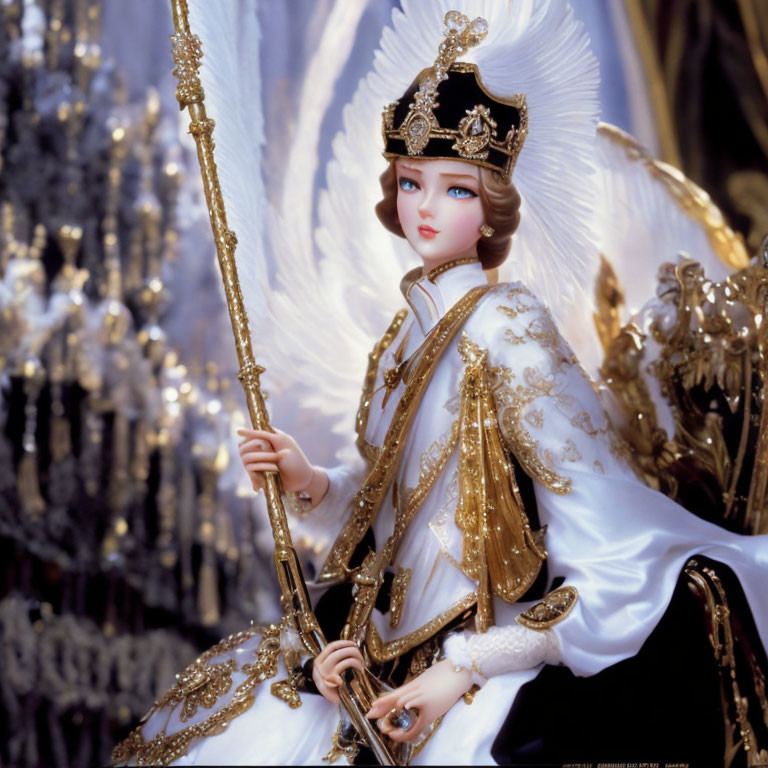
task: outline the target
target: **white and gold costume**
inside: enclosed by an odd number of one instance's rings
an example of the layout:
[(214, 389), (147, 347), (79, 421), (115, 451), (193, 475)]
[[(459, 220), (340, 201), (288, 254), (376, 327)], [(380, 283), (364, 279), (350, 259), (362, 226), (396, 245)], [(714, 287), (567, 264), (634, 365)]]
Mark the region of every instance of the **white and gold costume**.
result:
[[(473, 665), (480, 688), (470, 706), (459, 700), (412, 760), (413, 764), (492, 764), (490, 749), (521, 685), (535, 677), (543, 662), (567, 664), (576, 674), (592, 674), (636, 653), (664, 613), (681, 570), (691, 555), (702, 554), (732, 566), (744, 587), (764, 642), (768, 637), (768, 599), (757, 587), (768, 565), (765, 537), (739, 537), (701, 520), (639, 480), (625, 459), (623, 446), (611, 428), (591, 384), (543, 306), (521, 283), (508, 283), (491, 287), (439, 360), (415, 416), (396, 481), (398, 494), (389, 493), (372, 526), (378, 548), (392, 535), (396, 518), (413, 515), (393, 562), (395, 573), (408, 573), (394, 611), (374, 612), (367, 645), (372, 659), (384, 661), (417, 646), (476, 603), (477, 582), (462, 569), (462, 531), (457, 524), (460, 388), (466, 371), (483, 351), (503, 442), (533, 480), (540, 523), (546, 526), (548, 581), (562, 576), (572, 598), (542, 621), (515, 622), (531, 603), (508, 603), (494, 596), (495, 626), (484, 634), (451, 635), (446, 643), (451, 659)], [(216, 717), (236, 696), (237, 687), (253, 678), (261, 634), (251, 633), (236, 648), (206, 659), (204, 667), (223, 670), (222, 676), (199, 674), (196, 699), (179, 695), (153, 714), (143, 726), (142, 740), (166, 749), (183, 742), (189, 748), (178, 764), (316, 764), (330, 748), (339, 717), (337, 708), (316, 694), (300, 693), (302, 705), (295, 709), (269, 691), (271, 680), (251, 689), (255, 699), (237, 716)], [(478, 262), (448, 268), (433, 279), (406, 277), (407, 316), (400, 315), (380, 355), (359, 419), (362, 451), (371, 459), (380, 448), (408, 378), (408, 365), (396, 385), (385, 386), (385, 374), (411, 358), (446, 311), (486, 278)], [(327, 544), (314, 552), (319, 571), (346, 519), (365, 470), (360, 466), (329, 469), (330, 489), (323, 502), (294, 525)], [(197, 724), (229, 724), (223, 734), (174, 742), (168, 738)], [(288, 676), (280, 656), (275, 680)]]
[[(442, 652), (458, 665), (472, 666), (479, 689), (470, 704), (459, 700), (413, 756), (412, 764), (492, 764), (491, 747), (522, 685), (534, 678), (544, 663), (568, 665), (577, 675), (593, 674), (636, 653), (665, 611), (681, 570), (690, 556), (699, 553), (728, 564), (741, 580), (764, 644), (768, 637), (768, 598), (758, 589), (768, 566), (765, 537), (740, 537), (702, 521), (637, 478), (585, 372), (559, 330), (593, 363), (595, 339), (589, 303), (602, 244), (610, 243), (616, 260), (635, 258), (632, 227), (651, 231), (658, 195), (637, 195), (627, 172), (628, 159), (599, 156), (597, 62), (566, 0), (455, 0), (460, 11), (486, 18), (487, 40), (471, 50), (472, 63), (455, 71), (480, 73), (483, 93), (519, 110), (514, 128), (491, 140), (494, 121), (484, 123), (490, 150), (500, 152), (522, 198), (521, 221), (504, 272), (513, 280), (489, 288), (479, 263), (461, 260), (425, 276), (412, 270), (401, 283), (407, 304), (373, 350), (357, 420), (360, 460), (328, 469), (330, 488), (320, 505), (292, 521), (296, 540), (310, 540), (316, 599), (326, 584), (343, 577), (354, 549), (370, 527), (378, 551), (386, 550), (393, 574), (390, 603), (372, 612), (365, 641), (369, 661), (382, 666), (438, 637)], [(438, 126), (432, 108), (442, 75), (419, 91), (422, 111), (403, 100), (404, 122), (395, 125), (392, 98), (399, 98), (415, 73), (430, 65), (444, 37), (440, 25), (453, 0), (403, 0), (384, 36), (369, 77), (361, 81), (334, 146), (315, 233), (302, 185), (309, 145), (303, 140), (289, 146), (283, 198), (271, 207), (252, 201), (254, 175), (242, 167), (242, 153), (262, 146), (251, 133), (263, 118), (252, 90), (259, 79), (238, 70), (237, 61), (254, 55), (254, 36), (244, 34), (236, 9), (190, 0), (193, 27), (227, 54), (202, 75), (212, 115), (223, 124), (220, 163), (227, 208), (246, 249), (268, 240), (262, 261), (247, 252), (240, 275), (250, 312), (266, 307), (274, 319), (257, 338), (278, 391), (275, 422), (291, 433), (299, 411), (321, 441), (332, 431), (352, 434), (342, 414), (349, 412), (360, 372), (355, 364), (396, 305), (392, 289), (408, 258), (371, 213), (380, 196), (381, 107), (386, 104), (383, 135), (393, 155), (422, 152), (424, 138), (458, 145), (464, 159), (479, 158), (470, 121)], [(197, 659), (115, 754), (117, 762), (200, 764), (317, 764), (331, 748), (340, 718), (337, 708), (319, 695), (297, 689), (295, 645), (289, 632), (271, 628), (232, 636)], [(531, 479), (542, 536), (527, 525), (509, 454)], [(546, 551), (547, 598), (536, 604), (520, 602)], [(388, 465), (394, 474), (374, 493), (360, 487), (395, 448), (403, 454)], [(417, 383), (426, 385), (397, 446), (391, 432)], [(643, 253), (643, 270), (691, 240), (682, 213), (672, 219), (685, 237), (668, 245), (670, 253)], [(440, 349), (433, 370), (421, 363), (446, 325), (458, 331)], [(226, 120), (234, 101), (256, 110), (254, 119)], [(309, 98), (303, 126), (318, 124)], [(467, 310), (461, 323), (448, 324), (458, 306)], [(463, 621), (464, 633), (445, 634)]]

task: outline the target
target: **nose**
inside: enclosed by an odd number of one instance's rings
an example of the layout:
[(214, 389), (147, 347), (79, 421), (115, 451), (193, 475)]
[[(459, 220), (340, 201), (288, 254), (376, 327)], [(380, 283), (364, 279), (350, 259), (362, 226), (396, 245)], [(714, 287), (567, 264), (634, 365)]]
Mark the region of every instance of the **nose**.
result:
[(433, 205), (433, 193), (430, 189), (425, 189), (418, 207), (418, 213), (422, 219), (432, 218), (434, 215), (432, 209)]

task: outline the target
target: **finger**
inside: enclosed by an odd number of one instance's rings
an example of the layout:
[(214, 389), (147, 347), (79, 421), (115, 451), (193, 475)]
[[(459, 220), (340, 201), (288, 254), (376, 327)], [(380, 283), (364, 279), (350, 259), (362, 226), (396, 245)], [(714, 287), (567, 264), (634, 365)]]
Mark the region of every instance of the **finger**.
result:
[(322, 663), (327, 664), (329, 669), (332, 669), (341, 661), (348, 658), (353, 658), (360, 661), (362, 663), (363, 659), (359, 649), (355, 644), (354, 646), (341, 648), (334, 651), (328, 656), (327, 660)]
[(388, 716), (384, 716), (386, 717), (379, 718), (376, 722), (377, 727), (382, 734), (390, 736), (393, 731), (398, 730), (390, 721)]
[(382, 696), (375, 701), (366, 715), (366, 717), (375, 719), (382, 716), (396, 705), (397, 699), (400, 693), (399, 689), (396, 690)]
[(279, 473), (279, 470), (276, 464), (270, 463), (250, 463), (245, 465), (246, 470), (250, 472), (270, 472)]
[(418, 737), (425, 726), (422, 723), (421, 717), (419, 717), (414, 724), (408, 731), (404, 731), (401, 729), (395, 729), (389, 734), (389, 738), (398, 743), (402, 743), (414, 741)]
[(316, 660), (314, 664), (327, 673), (330, 673), (339, 662), (347, 658), (358, 657), (359, 651), (355, 648), (343, 648), (332, 652), (319, 662)]
[(263, 430), (249, 430), (247, 434), (244, 435), (244, 439), (240, 444), (242, 445), (251, 442), (255, 443), (258, 442), (266, 442), (270, 447), (277, 448), (275, 438), (277, 437), (274, 433)]
[(422, 701), (422, 692), (419, 688), (415, 690), (410, 690), (405, 692), (399, 697), (395, 706), (399, 709), (409, 709), (414, 708), (419, 709)]
[(330, 656), (318, 666), (323, 676), (327, 677), (337, 671), (338, 665), (348, 660), (354, 661), (356, 666), (361, 669), (364, 667), (364, 663), (357, 649), (341, 649)]
[(252, 450), (263, 450), (261, 451), (274, 450), (272, 444), (268, 441), (260, 439), (253, 439), (251, 440), (243, 441), (238, 444), (238, 450), (241, 455), (245, 452)]
[(281, 457), (280, 453), (254, 450), (241, 454), (241, 459), (244, 463), (258, 461), (262, 462), (267, 461), (275, 463), (278, 462)]
[(267, 440), (274, 448), (285, 447), (288, 437), (285, 433), (279, 432), (271, 432), (263, 430), (253, 430), (252, 437)]
[(319, 682), (318, 689), (322, 696), (334, 704), (339, 704), (339, 696), (337, 692), (334, 688), (329, 687), (325, 682)]
[(324, 649), (332, 649), (345, 646), (354, 645), (358, 645), (355, 641), (347, 639), (339, 639), (331, 642), (326, 645)]
[(364, 669), (364, 665), (361, 659), (352, 657), (343, 660), (335, 665), (333, 672), (340, 675), (345, 670), (349, 668), (354, 668), (363, 671)]
[(315, 664), (323, 663), (328, 657), (332, 653), (342, 647), (357, 647), (357, 645), (354, 641), (346, 640), (336, 640), (325, 646), (315, 658)]
[(253, 428), (242, 427), (237, 430), (237, 434), (241, 435), (248, 438), (258, 437), (268, 439), (276, 433), (271, 431), (266, 430), (262, 430)]
[(355, 641), (344, 639), (340, 639), (331, 642), (326, 646), (324, 650), (329, 650), (331, 651), (343, 647), (347, 647), (352, 646), (357, 647), (357, 643)]

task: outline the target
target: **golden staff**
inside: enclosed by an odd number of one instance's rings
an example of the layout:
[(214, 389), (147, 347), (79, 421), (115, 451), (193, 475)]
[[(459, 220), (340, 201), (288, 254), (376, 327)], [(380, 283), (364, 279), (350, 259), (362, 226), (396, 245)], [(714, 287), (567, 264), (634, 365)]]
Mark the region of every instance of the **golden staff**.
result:
[[(234, 335), (239, 367), (237, 377), (243, 386), (252, 425), (257, 429), (272, 431), (258, 379), (265, 369), (257, 364), (253, 355), (249, 326), (235, 261), (236, 235), (229, 229), (214, 156), (212, 135), (215, 122), (206, 113), (203, 88), (199, 76), (202, 47), (200, 39), (191, 33), (187, 0), (171, 0), (175, 33), (171, 38), (173, 44), (174, 74), (178, 80), (176, 95), (181, 110), (187, 108), (190, 118), (190, 132), (195, 140), (208, 209)], [(327, 643), (312, 610), (311, 603), (295, 549), (292, 543), (282, 499), (279, 474), (265, 471), (265, 493), (268, 513), (275, 543), (274, 559), (281, 591), (281, 604), (286, 617), (293, 623), (304, 645), (312, 656), (316, 656)], [(355, 727), (371, 748), (379, 762), (384, 765), (398, 765), (379, 732), (365, 716), (370, 702), (371, 681), (365, 675), (354, 670), (347, 670), (344, 686), (339, 689), (341, 702)]]

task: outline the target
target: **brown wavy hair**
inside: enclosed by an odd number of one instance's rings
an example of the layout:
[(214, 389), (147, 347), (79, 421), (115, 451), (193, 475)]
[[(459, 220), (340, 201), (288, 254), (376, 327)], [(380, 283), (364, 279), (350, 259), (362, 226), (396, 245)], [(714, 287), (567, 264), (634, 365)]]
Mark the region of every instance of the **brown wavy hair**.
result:
[[(485, 216), (485, 223), (495, 229), (491, 238), (481, 237), (477, 245), (478, 256), (484, 270), (489, 270), (499, 266), (506, 258), (510, 250), (512, 234), (516, 231), (520, 221), (520, 196), (513, 184), (504, 182), (500, 174), (489, 169), (481, 167), (479, 177), (479, 195)], [(397, 193), (398, 189), (395, 160), (390, 160), (386, 170), (380, 175), (380, 180), (383, 196), (375, 208), (377, 216), (387, 230), (401, 237), (405, 237), (397, 215)]]

